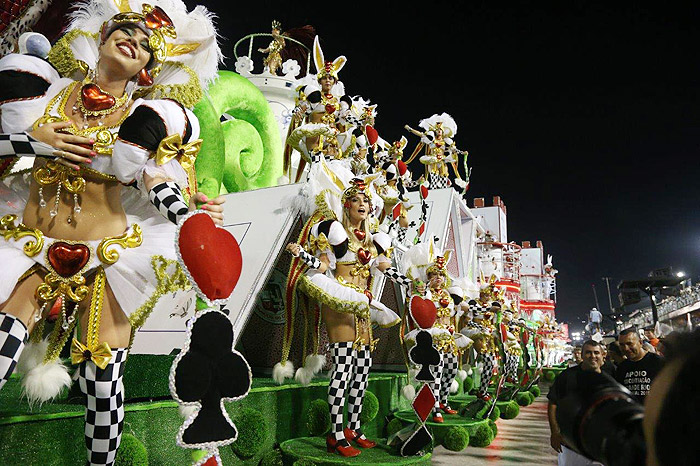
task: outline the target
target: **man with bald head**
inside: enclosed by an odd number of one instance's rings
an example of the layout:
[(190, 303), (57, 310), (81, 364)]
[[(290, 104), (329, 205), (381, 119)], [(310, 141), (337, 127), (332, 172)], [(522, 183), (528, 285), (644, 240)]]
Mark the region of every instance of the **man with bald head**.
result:
[(638, 332), (635, 328), (624, 329), (620, 334), (618, 339), (621, 350), (627, 359), (620, 363), (616, 371), (615, 379), (631, 391), (634, 395), (642, 404), (650, 388), (652, 382), (663, 366), (663, 359), (656, 354), (649, 352), (644, 348), (642, 340)]

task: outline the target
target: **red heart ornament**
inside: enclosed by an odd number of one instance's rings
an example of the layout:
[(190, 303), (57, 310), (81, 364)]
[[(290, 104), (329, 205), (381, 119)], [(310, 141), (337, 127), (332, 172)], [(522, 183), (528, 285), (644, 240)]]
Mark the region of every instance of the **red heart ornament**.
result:
[(158, 29), (162, 27), (173, 26), (171, 18), (160, 7), (156, 6), (152, 11), (145, 15), (146, 21), (146, 26), (150, 29)]
[(231, 295), (240, 277), (242, 268), (242, 257), (239, 245), (233, 235), (224, 229), (217, 227), (207, 213), (198, 213), (188, 218), (180, 227), (178, 239), (178, 245), (183, 264), (200, 290), (210, 301), (226, 299)]
[(374, 145), (377, 141), (379, 136), (377, 130), (371, 126), (370, 125), (366, 125), (365, 127), (365, 131), (367, 139), (369, 145)]
[(439, 301), (440, 306), (443, 308), (444, 308), (448, 307), (449, 303), (449, 299), (447, 298), (441, 298)]
[(326, 112), (327, 114), (331, 114), (335, 112), (336, 109), (334, 105), (330, 104), (327, 104), (325, 107)]
[(409, 306), (409, 311), (416, 324), (422, 329), (428, 329), (432, 327), (436, 321), (437, 311), (434, 303), (430, 300), (424, 299), (419, 296), (413, 296), (410, 301)]
[(81, 97), (83, 104), (88, 111), (99, 111), (108, 109), (115, 105), (116, 101), (114, 97), (111, 95), (102, 91), (96, 84), (90, 83), (82, 86), (81, 91)]
[(354, 233), (356, 237), (359, 241), (364, 241), (364, 240), (366, 236), (366, 232), (355, 228)]
[(360, 248), (359, 250), (358, 248), (357, 254), (359, 261), (364, 265), (366, 265), (371, 259), (371, 254), (369, 250), (364, 249)]
[(420, 189), (421, 195), (424, 199), (428, 197), (428, 189), (426, 186), (422, 185), (421, 184)]
[(402, 160), (398, 160), (397, 162), (399, 173), (402, 177), (406, 172), (407, 170), (407, 166)]
[(90, 257), (90, 250), (86, 245), (80, 244), (71, 244), (63, 242), (55, 242), (49, 248), (47, 252), (48, 261), (53, 268), (61, 277), (68, 278), (79, 272), (87, 263)]

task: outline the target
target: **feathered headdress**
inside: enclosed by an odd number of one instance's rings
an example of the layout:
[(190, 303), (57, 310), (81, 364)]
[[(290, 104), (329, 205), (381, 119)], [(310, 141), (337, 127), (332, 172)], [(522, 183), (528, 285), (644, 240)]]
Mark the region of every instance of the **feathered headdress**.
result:
[(213, 22), (214, 15), (201, 5), (190, 12), (181, 0), (153, 0), (148, 4), (126, 0), (93, 0), (78, 3), (71, 15), (71, 21), (64, 36), (57, 41), (47, 58), (63, 76), (81, 79), (88, 69), (95, 69), (99, 56), (99, 47), (103, 33), (109, 33), (124, 22), (135, 24), (149, 35), (149, 45), (154, 52), (150, 73), (153, 83), (140, 82), (141, 87), (135, 92), (135, 96), (150, 99), (171, 98), (191, 108), (201, 99), (204, 89), (217, 77), (218, 65), (223, 57), (217, 42), (217, 35)]
[(429, 242), (420, 243), (411, 247), (403, 256), (402, 264), (403, 270), (407, 270), (407, 276), (412, 279), (416, 279), (427, 282), (429, 274), (436, 273), (443, 275), (446, 279), (446, 286), (450, 286), (451, 282), (447, 269), (447, 265), (451, 257), (453, 250), (446, 250), (443, 254), (440, 250), (434, 243), (432, 237)]
[(435, 114), (430, 117), (420, 121), (419, 126), (426, 131), (434, 131), (438, 128), (441, 128), (445, 137), (451, 138), (455, 136), (457, 131), (457, 125), (453, 118), (448, 113), (443, 113), (439, 115)]

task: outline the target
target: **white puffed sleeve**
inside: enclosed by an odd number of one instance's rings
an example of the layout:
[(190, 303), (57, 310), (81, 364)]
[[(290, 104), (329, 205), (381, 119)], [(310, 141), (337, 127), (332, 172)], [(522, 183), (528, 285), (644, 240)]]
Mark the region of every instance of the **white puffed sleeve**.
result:
[(184, 190), (188, 185), (188, 178), (186, 172), (176, 158), (161, 164), (157, 162), (155, 155), (159, 145), (164, 138), (179, 133), (183, 144), (198, 140), (200, 129), (197, 118), (191, 111), (170, 100), (139, 100), (132, 107), (131, 114), (122, 125), (112, 153), (113, 173), (123, 183), (130, 183), (136, 181), (139, 188), (144, 189), (144, 175), (163, 178), (177, 183)]

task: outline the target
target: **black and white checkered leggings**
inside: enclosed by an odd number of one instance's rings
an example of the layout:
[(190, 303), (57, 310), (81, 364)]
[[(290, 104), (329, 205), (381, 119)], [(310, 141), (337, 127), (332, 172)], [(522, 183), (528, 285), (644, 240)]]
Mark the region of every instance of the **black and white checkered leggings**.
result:
[(343, 415), (345, 400), (345, 394), (349, 381), (350, 387), (348, 398), (348, 427), (356, 431), (360, 430), (360, 419), (364, 397), (368, 381), (368, 377), (372, 362), (369, 345), (365, 345), (357, 350), (353, 350), (353, 342), (340, 342), (330, 344), (333, 366), (330, 377), (328, 391), (328, 400), (332, 424), (331, 433), (337, 441), (344, 439), (343, 427), (344, 429)]
[(81, 363), (78, 369), (78, 381), (81, 391), (86, 395), (85, 434), (85, 441), (87, 449), (88, 461), (90, 465), (113, 465), (121, 440), (124, 420), (123, 391), (122, 377), (127, 356), (127, 348), (112, 348), (112, 359), (105, 369), (99, 369), (92, 360)]
[(495, 366), (495, 355), (492, 353), (485, 353), (480, 356), (483, 362), (483, 369), (481, 375), (481, 379), (480, 386), (478, 391), (478, 395), (482, 397), (488, 394), (488, 388), (490, 384), (491, 379), (493, 375), (493, 370)]
[(23, 322), (16, 317), (6, 313), (0, 312), (0, 389), (12, 374), (17, 364), (20, 355), (28, 339), (28, 334), (27, 329)]

